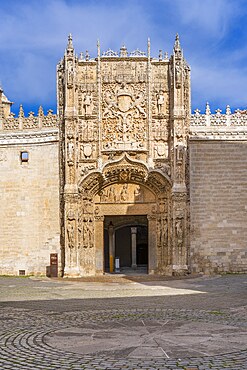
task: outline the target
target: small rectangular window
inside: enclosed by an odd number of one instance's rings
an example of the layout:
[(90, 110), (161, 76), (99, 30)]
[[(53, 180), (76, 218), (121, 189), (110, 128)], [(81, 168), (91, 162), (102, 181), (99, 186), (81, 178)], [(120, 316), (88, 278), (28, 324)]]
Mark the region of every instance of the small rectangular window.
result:
[(20, 156), (22, 164), (24, 162), (28, 162), (29, 158), (29, 153), (26, 151), (21, 151)]

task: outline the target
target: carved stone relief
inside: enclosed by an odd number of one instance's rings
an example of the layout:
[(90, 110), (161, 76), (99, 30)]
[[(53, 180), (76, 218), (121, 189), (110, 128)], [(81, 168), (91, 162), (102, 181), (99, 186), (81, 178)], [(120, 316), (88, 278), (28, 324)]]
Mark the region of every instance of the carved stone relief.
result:
[(75, 213), (73, 209), (69, 209), (67, 213), (67, 234), (68, 246), (70, 249), (75, 247), (75, 224), (76, 220)]
[[(141, 53), (133, 54), (134, 62), (123, 47), (120, 54), (109, 51), (99, 59), (78, 59), (67, 58), (67, 70), (58, 70), (59, 104), (64, 105), (62, 89), (67, 88), (66, 96), (69, 100), (69, 109), (61, 111), (64, 117), (63, 158), (65, 185), (72, 184), (77, 185), (65, 187), (66, 191), (78, 192), (77, 206), (78, 214), (70, 218), (65, 210), (64, 224), (64, 233), (68, 249), (73, 258), (73, 267), (78, 265), (82, 274), (91, 273), (95, 268), (94, 244), (103, 248), (102, 236), (99, 221), (103, 221), (104, 215), (116, 213), (118, 209), (125, 214), (121, 216), (126, 217), (137, 209), (147, 216), (152, 228), (150, 233), (151, 253), (157, 253), (153, 259), (159, 270), (163, 272), (168, 263), (172, 266), (173, 247), (182, 257), (186, 243), (186, 195), (179, 199), (170, 195), (173, 189), (182, 189), (182, 185), (173, 188), (174, 183), (184, 183), (186, 157), (185, 138), (186, 120), (182, 116), (175, 119), (171, 113), (174, 109), (173, 104), (179, 105), (178, 97), (183, 96), (184, 66), (178, 53), (170, 59), (150, 59)], [(173, 73), (172, 81), (168, 70)], [(181, 90), (174, 93), (174, 87)], [(174, 80), (176, 86), (171, 86)], [(155, 271), (155, 265), (150, 270)], [(179, 107), (178, 112), (183, 110)]]
[(127, 183), (129, 184), (117, 184), (111, 185), (101, 190), (95, 200), (98, 203), (131, 203), (150, 202), (154, 202), (155, 198), (153, 194), (147, 189), (139, 185), (135, 184)]
[(142, 149), (145, 145), (145, 141), (146, 137), (145, 132), (145, 124), (147, 115), (146, 112), (146, 105), (145, 94), (146, 88), (145, 84), (140, 84), (140, 86), (133, 85), (122, 83), (123, 84), (112, 85), (106, 85), (103, 97), (103, 130), (102, 135), (103, 149), (108, 150), (114, 149), (117, 150), (127, 150)]
[(86, 164), (80, 164), (79, 169), (79, 173), (80, 177), (83, 177), (87, 175), (91, 171), (95, 170), (96, 166), (96, 164), (90, 164), (84, 165)]
[(79, 141), (82, 142), (90, 142), (95, 141), (95, 143), (98, 139), (98, 125), (96, 121), (89, 119), (91, 120), (79, 120), (78, 126), (79, 128)]
[(96, 144), (86, 143), (82, 144), (80, 144), (80, 159), (82, 160), (95, 158), (96, 152)]
[(167, 120), (163, 119), (154, 119), (152, 120), (151, 131), (152, 139), (155, 140), (160, 140), (167, 141), (168, 139), (168, 125)]
[(175, 180), (177, 183), (181, 183), (185, 181), (185, 150), (186, 150), (184, 145), (177, 145), (175, 149), (175, 160), (176, 164), (175, 173)]
[(86, 116), (84, 117), (95, 115), (96, 113), (96, 103), (95, 105), (96, 98), (95, 93), (94, 93), (90, 91), (82, 91), (84, 92), (79, 92), (78, 101), (78, 112), (80, 116)]

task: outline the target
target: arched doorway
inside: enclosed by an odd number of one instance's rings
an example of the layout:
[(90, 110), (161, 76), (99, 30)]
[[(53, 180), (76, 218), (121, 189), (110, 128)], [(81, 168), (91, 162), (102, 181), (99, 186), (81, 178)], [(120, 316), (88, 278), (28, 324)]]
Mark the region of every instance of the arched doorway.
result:
[(147, 273), (148, 269), (148, 223), (147, 216), (143, 215), (135, 215), (131, 216), (106, 216), (104, 222), (104, 270), (108, 273), (110, 270), (110, 244), (112, 241), (115, 258), (119, 259), (120, 267), (121, 271), (129, 269), (134, 270), (141, 270)]

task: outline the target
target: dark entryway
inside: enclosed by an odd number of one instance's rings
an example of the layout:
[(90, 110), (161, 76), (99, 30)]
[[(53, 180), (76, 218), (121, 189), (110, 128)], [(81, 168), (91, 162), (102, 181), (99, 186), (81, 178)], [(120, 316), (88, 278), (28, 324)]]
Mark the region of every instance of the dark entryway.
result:
[(119, 258), (120, 264), (120, 268), (135, 268), (134, 263), (136, 267), (143, 266), (148, 266), (148, 235), (147, 216), (105, 216), (104, 242), (105, 271), (109, 271), (109, 226), (113, 228), (113, 233), (114, 255), (115, 258)]

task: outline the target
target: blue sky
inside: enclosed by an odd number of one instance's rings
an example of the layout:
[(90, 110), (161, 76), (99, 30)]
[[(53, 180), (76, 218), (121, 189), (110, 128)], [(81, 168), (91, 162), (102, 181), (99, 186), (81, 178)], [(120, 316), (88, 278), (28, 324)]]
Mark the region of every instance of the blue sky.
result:
[(171, 54), (176, 33), (179, 33), (184, 55), (191, 68), (192, 86), (192, 109), (198, 108), (204, 113), (206, 100), (210, 102), (211, 112), (220, 107), (224, 113), (227, 103), (234, 109), (247, 107), (247, 0), (21, 0), (0, 0), (0, 82), (8, 98), (15, 103), (12, 110), (17, 114), (20, 104), (23, 104), (26, 115), (31, 109), (36, 113), (40, 104), (46, 111), (50, 108), (56, 111), (56, 65), (63, 56), (67, 41), (68, 34), (72, 33), (74, 46), (78, 54), (88, 49), (91, 56), (96, 57), (96, 41), (100, 38), (101, 50), (104, 51), (110, 48), (117, 51), (124, 42), (130, 52), (138, 48), (145, 51), (147, 46), (147, 37), (151, 38), (151, 55), (156, 58), (160, 49)]

